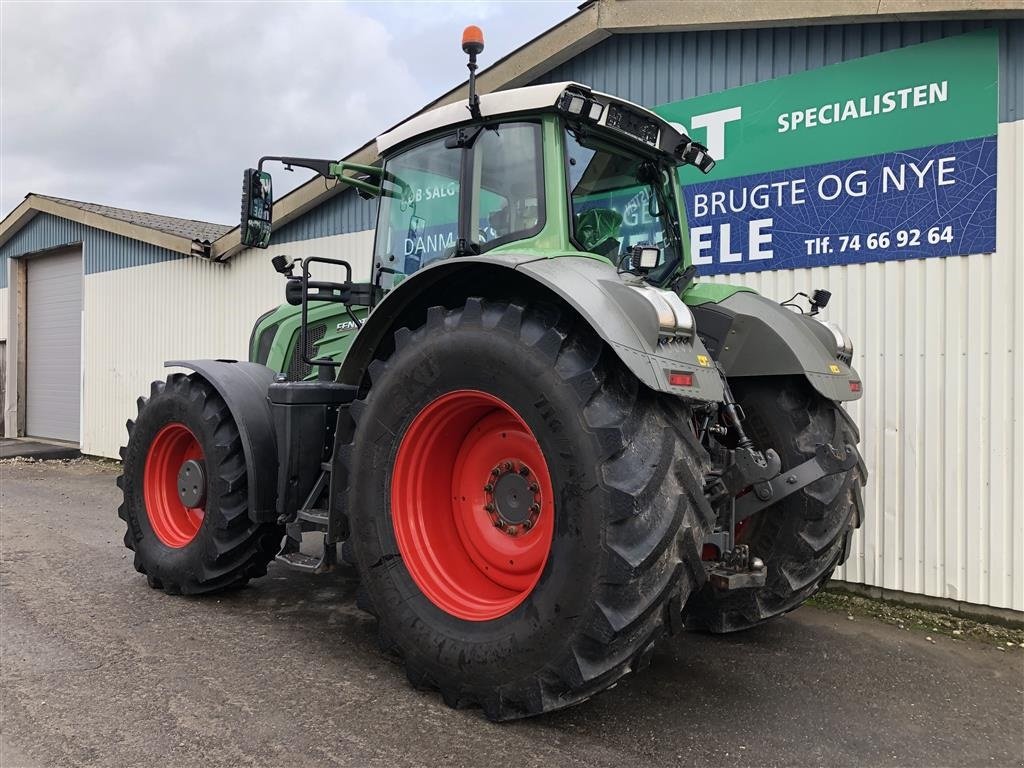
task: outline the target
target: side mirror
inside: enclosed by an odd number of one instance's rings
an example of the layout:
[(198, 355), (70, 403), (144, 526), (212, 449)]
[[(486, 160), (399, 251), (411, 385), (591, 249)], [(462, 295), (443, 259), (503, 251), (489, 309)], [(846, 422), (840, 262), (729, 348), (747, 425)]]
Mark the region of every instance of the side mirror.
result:
[(271, 174), (255, 169), (247, 169), (244, 173), (241, 212), (241, 243), (246, 246), (262, 248), (268, 248), (271, 235), (271, 230), (273, 199)]

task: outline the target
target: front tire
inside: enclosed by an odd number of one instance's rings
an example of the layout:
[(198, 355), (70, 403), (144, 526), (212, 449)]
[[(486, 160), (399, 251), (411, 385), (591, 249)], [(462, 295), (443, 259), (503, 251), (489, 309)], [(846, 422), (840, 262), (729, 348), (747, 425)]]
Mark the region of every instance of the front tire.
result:
[(361, 578), (362, 604), (377, 616), (382, 646), (403, 658), (409, 680), (418, 687), (438, 689), (450, 706), (480, 705), (490, 719), (503, 720), (546, 712), (582, 701), (647, 662), (656, 639), (681, 628), (681, 609), (691, 591), (704, 581), (699, 547), (711, 514), (701, 491), (704, 454), (690, 428), (689, 411), (676, 399), (656, 394), (639, 384), (584, 322), (559, 308), (470, 301), (456, 310), (430, 309), (425, 326), (396, 332), (394, 354), (371, 365), (372, 384), (365, 399), (353, 404), (354, 440), (340, 452), (349, 477), (353, 552)]
[(123, 474), (117, 479), (124, 496), (118, 515), (127, 523), (124, 545), (135, 553), (134, 567), (146, 576), (150, 587), (172, 594), (201, 594), (244, 585), (249, 579), (266, 574), (266, 566), (277, 550), (283, 531), (277, 524), (252, 522), (248, 513), (248, 478), (239, 431), (225, 402), (209, 383), (196, 374), (173, 374), (152, 384), (150, 398), (139, 398), (137, 419), (128, 421), (129, 444), (122, 450)]
[[(862, 460), (845, 473), (824, 477), (741, 523), (736, 543), (749, 545), (751, 554), (762, 558), (768, 570), (765, 586), (718, 593), (710, 584), (692, 598), (686, 609), (687, 628), (723, 633), (750, 628), (794, 609), (819, 591), (848, 556), (851, 534), (864, 521), (861, 489), (867, 478)], [(860, 434), (840, 405), (817, 394), (804, 379), (776, 377), (729, 382), (746, 415), (744, 427), (757, 446), (776, 449), (782, 461), (783, 473), (813, 457), (818, 444), (829, 443), (840, 450), (846, 445), (856, 452)]]

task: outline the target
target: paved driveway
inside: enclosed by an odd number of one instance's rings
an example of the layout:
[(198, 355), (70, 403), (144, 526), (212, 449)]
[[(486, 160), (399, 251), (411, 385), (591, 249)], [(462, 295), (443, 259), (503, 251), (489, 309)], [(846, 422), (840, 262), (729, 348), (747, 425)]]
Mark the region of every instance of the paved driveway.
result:
[(376, 650), (374, 622), (353, 606), (354, 582), (341, 576), (310, 577), (272, 566), (268, 577), (220, 598), (174, 598), (149, 589), (122, 547), (115, 471), (88, 464), (1, 464), (0, 469), (0, 596), (2, 600), (0, 760), (4, 768), (35, 765), (374, 766), (464, 765), (493, 766), (810, 765), (849, 766), (1024, 765), (1024, 654), (940, 637), (934, 645), (915, 633), (806, 607), (763, 628), (727, 638), (689, 635), (661, 648), (649, 669), (575, 709), (505, 725), (492, 725), (477, 711), (451, 711), (433, 694), (413, 691), (396, 663)]

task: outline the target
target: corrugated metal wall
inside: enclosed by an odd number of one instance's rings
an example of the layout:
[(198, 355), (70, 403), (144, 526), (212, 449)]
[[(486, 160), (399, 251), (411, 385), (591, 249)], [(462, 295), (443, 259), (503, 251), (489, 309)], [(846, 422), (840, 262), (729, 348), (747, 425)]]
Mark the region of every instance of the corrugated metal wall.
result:
[(272, 234), (271, 246), (286, 243), (366, 230), (374, 228), (378, 204), (377, 199), (365, 200), (349, 187)]
[(83, 243), (84, 274), (86, 274), (189, 258), (194, 258), (173, 251), (84, 225), (49, 213), (37, 213), (27, 224), (0, 247), (0, 255), (5, 276), (7, 271), (6, 259), (42, 250), (78, 243)]
[[(148, 393), (151, 380), (167, 376), (163, 361), (178, 358), (247, 358), (249, 335), (255, 319), (268, 309), (283, 303), (285, 280), (270, 267), (270, 256), (280, 251), (245, 250), (223, 265), (194, 258), (134, 268), (113, 270), (86, 275), (84, 285), (84, 326), (83, 453), (114, 457), (125, 440), (125, 420), (134, 416), (136, 397)], [(317, 255), (351, 260), (356, 279), (368, 280), (373, 234), (364, 232), (290, 244), (283, 252), (302, 257)], [(313, 270), (315, 275), (331, 279), (330, 273)]]
[(536, 80), (540, 83), (574, 80), (647, 106), (653, 106), (775, 78), (894, 49), (994, 26), (1000, 28), (1000, 121), (1011, 121), (1024, 117), (1024, 20), (1008, 21), (899, 22), (874, 24), (657, 33), (612, 36)]
[(854, 365), (863, 376), (866, 397), (848, 408), (863, 431), (861, 447), (871, 475), (865, 494), (868, 518), (856, 536), (851, 557), (836, 577), (850, 582), (1024, 611), (1024, 437), (1022, 433), (1024, 337), (1024, 122), (999, 125), (998, 212), (997, 252), (990, 254), (720, 276), (713, 281), (749, 285), (766, 296), (786, 299), (798, 290), (823, 287), (835, 294), (824, 316), (841, 324), (856, 342)]

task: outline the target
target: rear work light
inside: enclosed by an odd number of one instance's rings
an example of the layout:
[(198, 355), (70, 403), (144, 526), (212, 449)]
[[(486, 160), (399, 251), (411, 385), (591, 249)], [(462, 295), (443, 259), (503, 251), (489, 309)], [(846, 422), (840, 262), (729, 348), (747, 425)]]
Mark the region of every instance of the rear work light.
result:
[(577, 91), (566, 90), (562, 92), (557, 104), (558, 109), (577, 117), (588, 119), (597, 123), (603, 115), (604, 107), (600, 102), (594, 100), (585, 94)]
[(856, 393), (860, 393), (862, 388), (861, 386), (861, 382), (857, 380), (850, 380), (849, 383), (850, 391)]

